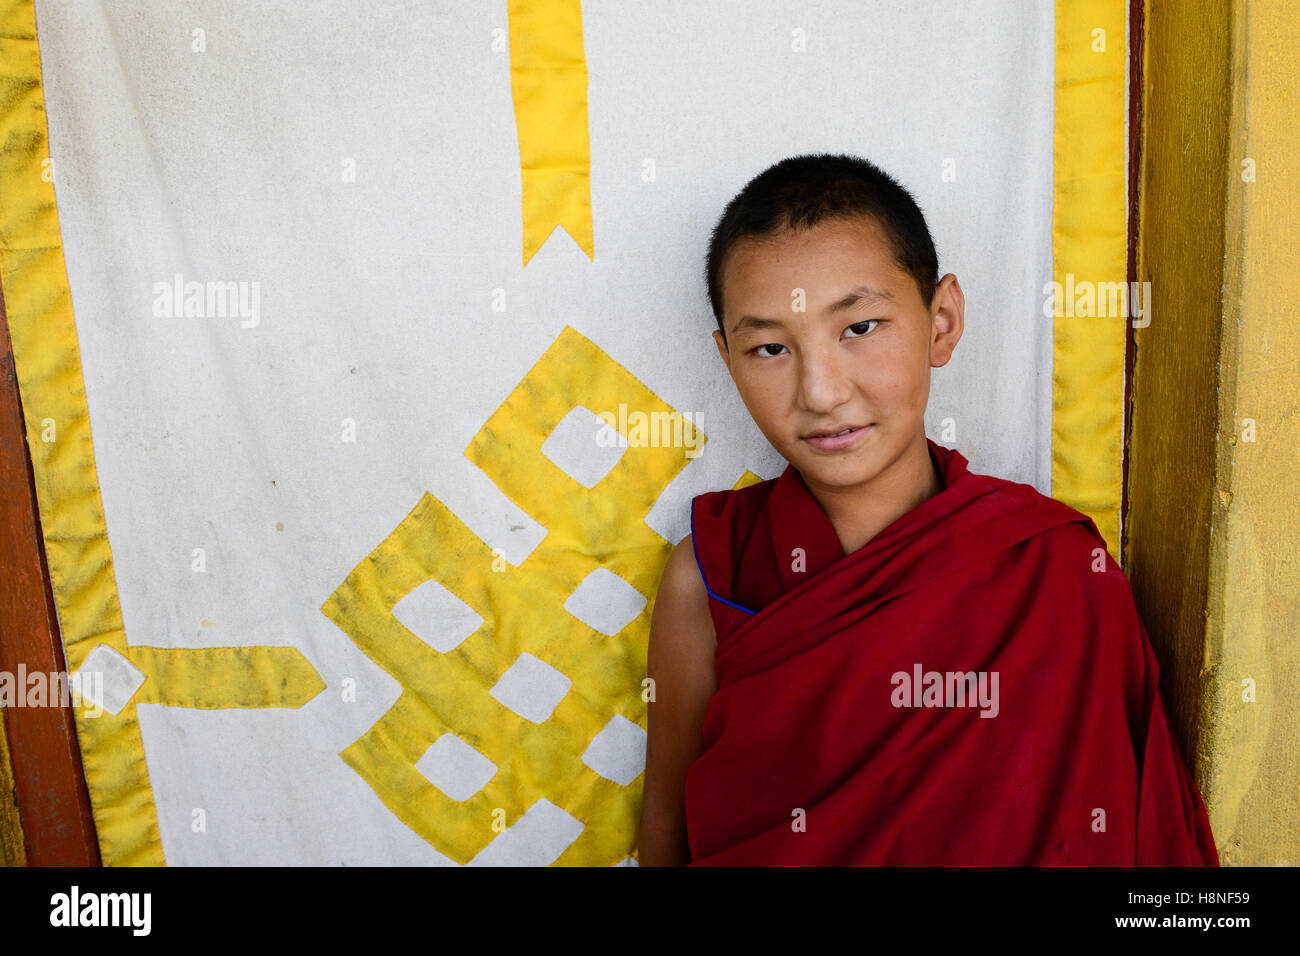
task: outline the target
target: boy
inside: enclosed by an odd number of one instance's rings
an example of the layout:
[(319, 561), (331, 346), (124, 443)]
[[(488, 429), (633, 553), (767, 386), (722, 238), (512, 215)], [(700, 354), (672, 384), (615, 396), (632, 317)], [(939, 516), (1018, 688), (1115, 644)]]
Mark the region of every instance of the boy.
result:
[(758, 428), (789, 463), (781, 476), (738, 490), (705, 493), (692, 501), (692, 530), (667, 561), (652, 616), (648, 669), (656, 689), (650, 708), (639, 860), (644, 865), (1045, 865), (1219, 865), (1205, 809), (1168, 727), (1154, 657), (1124, 576), (1089, 518), (1027, 485), (969, 472), (963, 455), (929, 441), (923, 430), (931, 367), (945, 366), (963, 333), (964, 297), (954, 274), (939, 278), (934, 248), (922, 214), (904, 188), (864, 159), (823, 154), (788, 158), (753, 179), (727, 208), (713, 233), (706, 272), (719, 352)]

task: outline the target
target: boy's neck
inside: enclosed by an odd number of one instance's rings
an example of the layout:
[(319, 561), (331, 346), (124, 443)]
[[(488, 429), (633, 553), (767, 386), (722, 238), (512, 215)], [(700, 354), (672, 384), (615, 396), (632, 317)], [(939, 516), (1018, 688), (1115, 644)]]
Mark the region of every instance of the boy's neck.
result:
[(943, 490), (943, 480), (931, 456), (925, 436), (921, 433), (902, 455), (866, 485), (850, 487), (822, 487), (801, 474), (808, 489), (832, 523), (845, 554), (853, 553), (906, 513)]

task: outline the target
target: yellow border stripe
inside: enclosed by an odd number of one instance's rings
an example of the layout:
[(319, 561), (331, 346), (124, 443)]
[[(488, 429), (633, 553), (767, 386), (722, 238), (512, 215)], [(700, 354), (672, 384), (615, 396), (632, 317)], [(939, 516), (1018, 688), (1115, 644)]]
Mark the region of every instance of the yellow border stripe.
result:
[[(1127, 281), (1126, 128), (1127, 3), (1122, 0), (1058, 0), (1056, 7), (1056, 83), (1054, 149), (1053, 273), (1055, 281), (1066, 287), (1070, 280), (1103, 283)], [(1052, 460), (1052, 495), (1092, 517), (1114, 557), (1120, 554), (1126, 317), (1057, 316), (1054, 321)], [(1099, 31), (1104, 31), (1105, 51), (1097, 49)]]
[[(53, 183), (45, 175), (48, 144), (33, 0), (0, 1), (0, 266), (48, 561), (69, 671), (78, 669), (93, 646), (104, 643), (125, 655), (127, 650), (93, 453), (78, 344), (59, 231)], [(102, 858), (106, 865), (160, 865), (164, 862), (155, 807), (134, 705), (117, 716), (86, 717), (81, 708), (74, 708)]]

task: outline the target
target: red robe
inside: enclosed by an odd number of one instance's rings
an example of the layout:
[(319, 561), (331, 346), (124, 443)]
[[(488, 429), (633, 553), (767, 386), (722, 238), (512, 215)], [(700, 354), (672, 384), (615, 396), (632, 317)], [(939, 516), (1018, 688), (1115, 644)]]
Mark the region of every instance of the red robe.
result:
[(944, 488), (846, 556), (829, 519), (791, 464), (780, 477), (737, 490), (705, 493), (692, 501), (693, 539), (716, 630), (716, 689), (702, 726), (707, 750), (687, 771), (685, 804), (692, 865), (1211, 865), (1219, 862), (1203, 802), (1172, 735), (1158, 685), (1158, 665), (1124, 576), (1089, 517), (1023, 484), (969, 472), (963, 455), (926, 439)]

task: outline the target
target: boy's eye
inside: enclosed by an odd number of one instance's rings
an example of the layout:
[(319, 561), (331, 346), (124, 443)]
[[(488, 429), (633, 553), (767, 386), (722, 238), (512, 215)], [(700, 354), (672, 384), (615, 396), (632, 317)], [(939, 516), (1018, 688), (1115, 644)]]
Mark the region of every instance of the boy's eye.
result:
[(768, 352), (763, 350), (770, 349), (781, 349), (785, 347), (776, 343), (770, 343), (756, 347), (751, 351), (761, 357), (773, 357), (780, 354), (779, 352)]
[(848, 326), (848, 329), (856, 332), (857, 334), (850, 337), (860, 337), (863, 335), (868, 334), (870, 330), (864, 327), (870, 325), (874, 326), (878, 325), (880, 320), (865, 320)]

